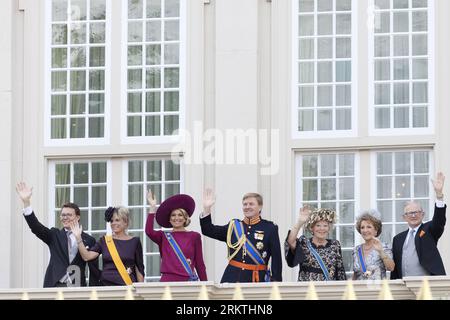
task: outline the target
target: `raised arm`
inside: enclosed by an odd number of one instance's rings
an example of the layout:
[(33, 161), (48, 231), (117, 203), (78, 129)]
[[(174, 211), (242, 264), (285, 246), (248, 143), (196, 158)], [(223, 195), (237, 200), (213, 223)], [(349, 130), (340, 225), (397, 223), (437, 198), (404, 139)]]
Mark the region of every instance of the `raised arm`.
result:
[(77, 221), (73, 221), (70, 225), (72, 233), (73, 233), (77, 241), (78, 247), (80, 254), (84, 261), (90, 261), (96, 259), (99, 255), (99, 253), (94, 251), (88, 251), (85, 246), (82, 240), (81, 235), (82, 231), (82, 227)]
[(159, 245), (162, 243), (163, 233), (160, 231), (155, 231), (154, 228), (154, 220), (156, 209), (157, 203), (155, 198), (154, 195), (150, 189), (149, 188), (147, 195), (147, 200), (149, 207), (149, 215), (148, 213), (146, 224), (145, 231), (148, 237), (157, 244)]
[(203, 211), (200, 217), (200, 224), (202, 233), (206, 236), (215, 239), (222, 241), (226, 241), (226, 238), (228, 229), (228, 225), (222, 226), (217, 226), (212, 223), (211, 214), (211, 209), (215, 202), (215, 195), (211, 189), (205, 189), (203, 196)]
[(29, 210), (24, 212), (25, 219), (31, 230), (37, 237), (48, 245), (51, 239), (50, 233), (50, 229), (40, 223), (36, 216), (34, 214), (31, 208), (32, 187), (28, 187), (25, 182), (19, 182), (16, 186), (16, 191), (23, 204), (23, 208)]
[(291, 250), (293, 251), (296, 249), (297, 241), (298, 234), (301, 228), (306, 222), (311, 214), (311, 209), (307, 206), (303, 206), (305, 207), (300, 208), (298, 219), (292, 228), (287, 239), (287, 241)]
[(443, 204), (444, 198), (443, 189), (445, 180), (445, 176), (442, 172), (438, 172), (435, 180), (431, 179), (434, 189), (436, 197), (436, 203), (432, 220), (430, 227), (430, 231), (436, 241), (440, 238), (444, 231), (446, 221), (446, 217), (445, 215), (446, 211), (446, 207), (444, 203)]

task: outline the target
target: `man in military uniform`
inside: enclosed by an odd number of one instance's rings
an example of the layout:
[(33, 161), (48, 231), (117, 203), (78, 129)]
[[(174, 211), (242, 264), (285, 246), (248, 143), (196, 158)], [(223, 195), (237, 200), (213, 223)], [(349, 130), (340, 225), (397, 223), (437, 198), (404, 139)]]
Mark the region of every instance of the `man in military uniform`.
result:
[[(214, 196), (212, 190), (208, 189), (204, 192), (203, 203), (203, 212), (200, 217), (200, 223), (202, 232), (205, 236), (222, 241), (226, 242), (228, 250), (228, 257), (229, 263), (225, 270), (221, 280), (221, 283), (282, 281), (282, 270), (281, 251), (277, 225), (270, 221), (261, 219), (261, 211), (263, 204), (263, 200), (260, 194), (254, 193), (248, 193), (243, 196), (243, 210), (244, 220), (235, 219), (231, 220), (227, 225), (221, 226), (213, 225), (211, 219), (211, 208), (215, 202)], [(270, 271), (268, 264), (271, 257), (272, 258)]]

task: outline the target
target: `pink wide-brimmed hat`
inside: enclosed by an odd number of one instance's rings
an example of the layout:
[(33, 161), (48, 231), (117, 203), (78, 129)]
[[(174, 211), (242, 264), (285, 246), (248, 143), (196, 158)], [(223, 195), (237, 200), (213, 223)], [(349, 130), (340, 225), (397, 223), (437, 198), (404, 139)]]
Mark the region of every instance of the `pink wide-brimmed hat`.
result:
[(195, 208), (195, 203), (194, 199), (190, 196), (185, 194), (179, 194), (171, 197), (162, 202), (156, 212), (156, 220), (159, 225), (166, 228), (171, 228), (172, 226), (170, 223), (170, 216), (173, 210), (178, 209), (184, 209), (191, 218)]

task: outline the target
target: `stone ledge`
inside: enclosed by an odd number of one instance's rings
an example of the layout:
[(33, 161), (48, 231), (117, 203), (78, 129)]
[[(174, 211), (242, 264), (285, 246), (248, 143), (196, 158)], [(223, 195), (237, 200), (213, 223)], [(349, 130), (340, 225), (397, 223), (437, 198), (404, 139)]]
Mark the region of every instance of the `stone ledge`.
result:
[[(162, 283), (157, 282), (143, 283), (136, 283), (131, 286), (67, 288), (19, 289), (6, 289), (0, 290), (0, 300), (18, 300), (26, 298), (34, 300), (51, 300), (55, 299), (80, 300), (94, 299), (117, 300), (130, 299), (159, 300), (167, 298), (169, 290), (172, 300), (197, 300), (202, 292), (203, 298), (206, 292), (210, 300), (232, 300), (238, 287), (243, 298), (247, 300), (268, 300), (275, 296), (284, 300), (305, 300), (309, 291), (309, 283), (304, 282), (258, 283), (224, 284), (217, 284), (209, 280), (208, 282), (184, 282)], [(357, 300), (377, 300), (383, 287), (383, 281), (334, 281), (329, 282), (315, 282), (314, 287), (319, 300), (341, 300), (350, 283)], [(423, 281), (423, 277), (408, 277), (401, 280), (391, 280), (387, 281), (394, 300), (412, 300), (417, 298)], [(450, 300), (450, 276), (440, 276), (438, 277), (428, 277), (429, 287), (434, 299), (443, 300)]]

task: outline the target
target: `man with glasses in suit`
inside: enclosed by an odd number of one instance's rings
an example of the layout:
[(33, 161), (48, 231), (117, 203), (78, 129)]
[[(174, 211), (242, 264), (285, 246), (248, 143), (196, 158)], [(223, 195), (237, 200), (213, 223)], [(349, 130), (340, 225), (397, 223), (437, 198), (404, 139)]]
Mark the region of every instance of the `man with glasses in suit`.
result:
[[(78, 251), (78, 246), (76, 238), (71, 231), (70, 226), (73, 221), (80, 221), (80, 208), (74, 203), (66, 203), (61, 207), (60, 219), (63, 229), (52, 228), (48, 228), (39, 222), (31, 207), (32, 188), (28, 187), (23, 181), (16, 185), (16, 190), (23, 203), (23, 215), (32, 232), (48, 246), (50, 251), (50, 260), (45, 274), (44, 283), (44, 287), (55, 287), (86, 286), (85, 269), (87, 262), (84, 261)], [(89, 281), (89, 286), (95, 286), (99, 284), (99, 278), (98, 259), (88, 263), (90, 272)], [(83, 232), (82, 235), (82, 240), (86, 247), (93, 247), (95, 244), (95, 238)]]
[(391, 279), (399, 279), (409, 276), (422, 276), (445, 275), (445, 269), (439, 252), (437, 246), (437, 242), (443, 233), (446, 220), (446, 206), (443, 199), (443, 189), (445, 177), (442, 172), (439, 172), (435, 180), (432, 181), (436, 196), (436, 200), (433, 217), (431, 221), (423, 223), (424, 216), (425, 214), (420, 204), (416, 201), (411, 201), (405, 204), (403, 218), (408, 224), (408, 230), (400, 233), (394, 237), (392, 248), (395, 265), (395, 269), (391, 272)]

